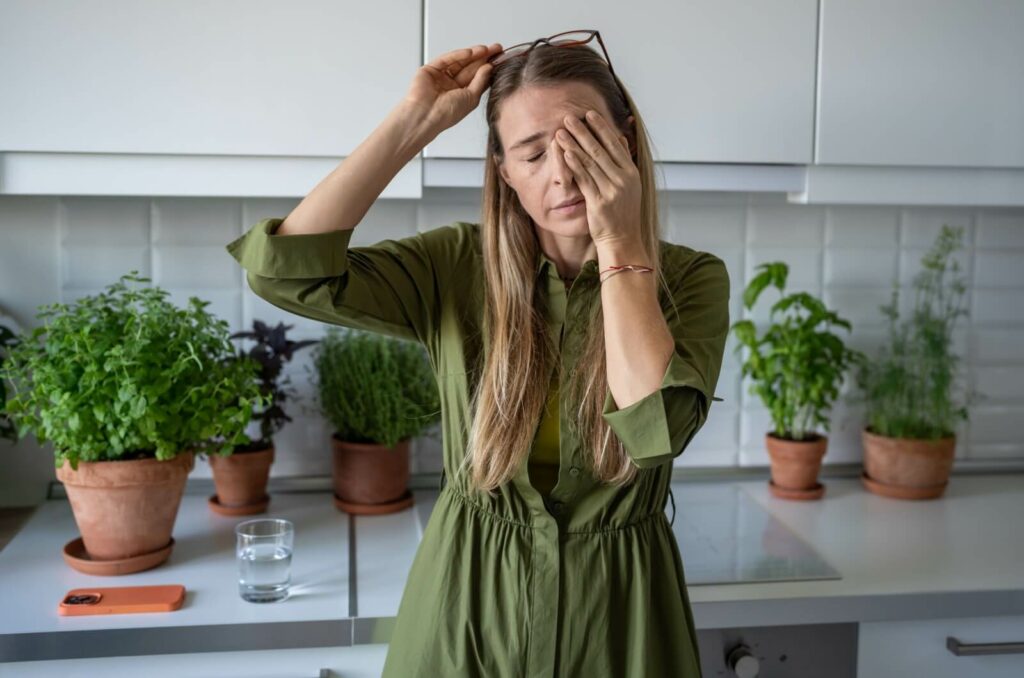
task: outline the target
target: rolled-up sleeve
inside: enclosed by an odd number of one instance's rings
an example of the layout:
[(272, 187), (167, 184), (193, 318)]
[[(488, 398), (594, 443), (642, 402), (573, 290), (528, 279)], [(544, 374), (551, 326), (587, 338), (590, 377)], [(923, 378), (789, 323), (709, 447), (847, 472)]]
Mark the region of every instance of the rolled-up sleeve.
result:
[(626, 408), (617, 409), (610, 390), (606, 393), (603, 416), (638, 468), (648, 468), (668, 462), (681, 454), (706, 421), (711, 402), (724, 400), (714, 395), (720, 373), (730, 321), (729, 314), (730, 281), (725, 265), (718, 257), (706, 252), (697, 252), (676, 285), (672, 296), (677, 308), (666, 309), (666, 321), (675, 340), (675, 350), (667, 366), (659, 388)]
[(426, 342), (435, 330), (442, 296), (442, 284), (437, 275), (446, 265), (435, 258), (451, 255), (451, 247), (434, 247), (435, 241), (451, 240), (457, 228), (451, 225), (405, 238), (384, 240), (369, 246), (349, 246), (354, 229), (312, 234), (274, 235), (284, 218), (265, 218), (254, 225), (243, 235), (225, 247), (247, 272), (246, 279), (254, 293), (276, 306), (294, 314), (332, 324), (370, 331), (400, 338)]

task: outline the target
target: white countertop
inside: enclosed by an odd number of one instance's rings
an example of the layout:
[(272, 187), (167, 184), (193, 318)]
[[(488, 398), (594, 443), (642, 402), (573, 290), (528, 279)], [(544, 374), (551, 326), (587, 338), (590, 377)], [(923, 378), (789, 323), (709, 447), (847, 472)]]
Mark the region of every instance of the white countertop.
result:
[[(839, 580), (693, 586), (689, 588), (697, 627), (734, 626), (726, 603), (739, 603), (747, 618), (746, 625), (843, 621), (861, 621), (1024, 614), (1024, 474), (953, 476), (942, 499), (917, 501), (891, 499), (869, 493), (858, 479), (823, 479), (827, 487), (823, 500), (812, 502), (789, 501), (773, 497), (765, 481), (736, 483), (786, 526), (814, 546), (815, 550), (843, 574)], [(771, 621), (780, 610), (807, 610), (801, 618)]]
[[(415, 490), (417, 504), (409, 510), (382, 516), (349, 516), (334, 509), (329, 493), (275, 493), (265, 517), (285, 517), (297, 523), (290, 599), (276, 604), (251, 604), (238, 598), (232, 526), (246, 518), (218, 516), (208, 509), (205, 495), (185, 494), (173, 533), (176, 543), (169, 561), (150, 571), (115, 577), (90, 576), (71, 569), (61, 558), (62, 545), (78, 534), (66, 500), (51, 500), (40, 506), (0, 554), (8, 613), (0, 616), (0, 660), (53, 657), (74, 643), (48, 643), (49, 634), (72, 631), (119, 632), (118, 643), (156, 643), (155, 630), (165, 648), (179, 641), (198, 651), (385, 642), (416, 550), (437, 490)], [(687, 500), (699, 494), (743, 498), (767, 510), (771, 519), (754, 525), (765, 525), (770, 544), (802, 540), (839, 574), (839, 578), (718, 584), (688, 584), (697, 628), (1024, 614), (1024, 475), (1018, 474), (953, 476), (943, 499), (928, 501), (901, 501), (869, 494), (856, 479), (823, 478), (828, 490), (821, 501), (797, 502), (773, 498), (765, 481), (672, 483), (678, 512), (674, 527), (678, 538), (685, 527)], [(188, 591), (183, 609), (174, 612), (63, 618), (55, 610), (63, 592), (73, 587), (156, 584), (182, 583)], [(685, 566), (701, 562), (679, 538)], [(354, 578), (349, 577), (349, 562), (354, 562)]]
[[(39, 506), (0, 554), (0, 572), (7, 598), (8, 612), (0, 616), (0, 634), (193, 625), (212, 625), (340, 619), (348, 617), (349, 601), (348, 551), (349, 547), (349, 519), (334, 508), (329, 493), (274, 494), (265, 515), (226, 518), (209, 509), (206, 496), (184, 495), (172, 534), (175, 544), (168, 560), (153, 569), (128, 575), (96, 576), (76, 571), (63, 561), (62, 546), (79, 535), (67, 500), (50, 500)], [(290, 599), (276, 604), (251, 604), (239, 598), (234, 526), (244, 520), (259, 517), (279, 517), (296, 523)], [(57, 607), (67, 589), (92, 586), (128, 586), (183, 583), (187, 594), (181, 609), (171, 612), (68, 617), (57, 614)]]

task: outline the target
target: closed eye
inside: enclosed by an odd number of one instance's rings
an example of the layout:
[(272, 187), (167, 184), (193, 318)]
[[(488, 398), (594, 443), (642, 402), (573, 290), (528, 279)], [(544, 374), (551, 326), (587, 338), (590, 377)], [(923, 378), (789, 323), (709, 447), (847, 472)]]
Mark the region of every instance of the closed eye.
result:
[(541, 155), (545, 152), (542, 151), (542, 152), (535, 156), (526, 159), (527, 162), (532, 163), (539, 159)]

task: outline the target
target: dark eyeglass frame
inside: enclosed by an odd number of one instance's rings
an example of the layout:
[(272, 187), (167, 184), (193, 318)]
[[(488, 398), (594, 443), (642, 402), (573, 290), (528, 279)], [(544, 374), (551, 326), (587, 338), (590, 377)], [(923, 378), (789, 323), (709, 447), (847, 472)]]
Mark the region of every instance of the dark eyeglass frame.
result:
[[(525, 42), (514, 45), (491, 57), (486, 60), (494, 65), (498, 65), (508, 59), (524, 56), (541, 43), (545, 43), (555, 47), (574, 47), (587, 44), (596, 38), (601, 48), (610, 71), (615, 74), (606, 48), (598, 30), (581, 29), (559, 33), (545, 38), (540, 38), (531, 42)], [(563, 41), (557, 43), (551, 42), (560, 36), (578, 33), (590, 33), (586, 39)], [(501, 58), (505, 53), (524, 46), (528, 48), (520, 52), (502, 59)]]

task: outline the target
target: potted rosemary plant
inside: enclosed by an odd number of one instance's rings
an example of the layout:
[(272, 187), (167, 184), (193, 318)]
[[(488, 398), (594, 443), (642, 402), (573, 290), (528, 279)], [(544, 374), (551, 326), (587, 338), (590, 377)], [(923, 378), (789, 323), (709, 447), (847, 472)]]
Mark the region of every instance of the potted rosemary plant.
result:
[(413, 495), (408, 489), (410, 440), (440, 420), (440, 400), (436, 381), (423, 347), (415, 342), (349, 328), (331, 327), (315, 351), (314, 363), (321, 411), (336, 431), (332, 434), (334, 501), (339, 510), (357, 514), (391, 513), (413, 505)]
[[(794, 293), (780, 298), (770, 309), (770, 324), (760, 337), (752, 320), (742, 320), (733, 324), (732, 329), (739, 342), (736, 351), (747, 349), (747, 356), (742, 365), (742, 375), (751, 377), (750, 393), (758, 396), (770, 412), (774, 429), (766, 434), (765, 441), (771, 464), (770, 488), (775, 496), (793, 499), (819, 499), (824, 493), (824, 485), (817, 481), (821, 463), (827, 449), (830, 410), (849, 367), (862, 357), (858, 352), (848, 348), (830, 328), (836, 326), (851, 331), (850, 323), (831, 311), (818, 299), (808, 293)], [(782, 262), (771, 262), (757, 266), (758, 273), (744, 289), (744, 305), (749, 311), (765, 289), (772, 285), (783, 294), (788, 274), (788, 266)]]
[(969, 390), (960, 399), (956, 382), (959, 358), (953, 351), (953, 332), (958, 318), (967, 315), (964, 299), (966, 290), (965, 281), (959, 274), (960, 266), (952, 256), (962, 245), (963, 228), (944, 225), (932, 247), (922, 258), (922, 268), (913, 279), (914, 302), (908, 318), (900, 319), (898, 286), (894, 287), (890, 304), (879, 307), (889, 322), (888, 341), (874, 360), (863, 364), (858, 372), (857, 382), (866, 406), (866, 424), (862, 431), (864, 458), (863, 484), (870, 492), (894, 498), (927, 499), (940, 497), (947, 486), (954, 458), (957, 422), (968, 419), (968, 405), (977, 394)]
[(95, 574), (124, 574), (154, 567), (168, 558), (174, 541), (171, 534), (188, 474), (194, 466), (194, 452), (231, 447), (243, 441), (252, 409), (262, 398), (254, 378), (255, 365), (249, 361), (226, 360), (233, 352), (226, 321), (218, 320), (203, 308), (209, 303), (192, 296), (186, 308), (178, 308), (167, 300), (168, 292), (153, 286), (128, 286), (149, 281), (133, 271), (100, 293), (82, 298), (72, 305), (57, 303), (40, 307), (38, 318), (44, 321), (11, 350), (2, 373), (14, 386), (6, 408), (16, 422), (21, 437), (32, 431), (40, 443), (53, 441), (57, 476), (64, 484), (81, 537), (66, 544), (63, 556), (72, 567)]
[(237, 445), (232, 449), (207, 455), (212, 471), (216, 493), (208, 499), (211, 509), (223, 515), (246, 515), (264, 512), (270, 500), (266, 488), (275, 451), (273, 437), (291, 418), (285, 411), (283, 406), (289, 395), (295, 395), (294, 390), (284, 388), (291, 380), (282, 377), (283, 366), (293, 358), (295, 352), (317, 342), (313, 340), (292, 341), (285, 335), (293, 326), (280, 323), (273, 328), (258, 320), (254, 320), (252, 331), (243, 331), (232, 334), (229, 338), (253, 340), (253, 344), (248, 351), (241, 351), (237, 357), (250, 360), (258, 366), (257, 379), (260, 391), (269, 402), (263, 409), (252, 413), (252, 421), (259, 424), (259, 438)]

